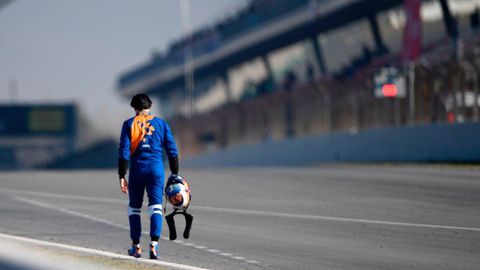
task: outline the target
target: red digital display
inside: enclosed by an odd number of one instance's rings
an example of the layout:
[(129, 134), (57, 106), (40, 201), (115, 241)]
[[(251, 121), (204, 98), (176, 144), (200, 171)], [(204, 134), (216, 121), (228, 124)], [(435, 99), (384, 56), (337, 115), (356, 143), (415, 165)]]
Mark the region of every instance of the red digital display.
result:
[(382, 87), (382, 92), (385, 97), (396, 97), (398, 93), (398, 92), (397, 88), (395, 84), (384, 84)]

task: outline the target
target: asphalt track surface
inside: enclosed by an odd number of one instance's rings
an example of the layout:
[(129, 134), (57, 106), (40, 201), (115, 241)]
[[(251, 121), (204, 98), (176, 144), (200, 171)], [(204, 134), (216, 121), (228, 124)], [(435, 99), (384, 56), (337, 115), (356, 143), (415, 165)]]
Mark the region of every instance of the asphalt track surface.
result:
[[(165, 239), (160, 241), (161, 258), (166, 261), (215, 269), (480, 269), (480, 169), (475, 167), (429, 166), (345, 166), (308, 168), (251, 168), (188, 170), (181, 171), (192, 185), (193, 197), (191, 212), (195, 218), (190, 239), (172, 242)], [(119, 190), (115, 171), (25, 172), (0, 173), (0, 233), (19, 236), (124, 254), (130, 245), (126, 212), (127, 199)], [(148, 216), (142, 211), (144, 232), (148, 232)], [(146, 235), (142, 238), (144, 246), (149, 242)], [(167, 236), (168, 229), (164, 223), (163, 235)]]

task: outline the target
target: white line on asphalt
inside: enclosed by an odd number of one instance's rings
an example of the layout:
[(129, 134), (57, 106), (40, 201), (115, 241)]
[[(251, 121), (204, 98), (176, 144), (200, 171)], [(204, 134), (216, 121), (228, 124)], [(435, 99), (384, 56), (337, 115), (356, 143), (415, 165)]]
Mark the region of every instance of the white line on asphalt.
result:
[(44, 241), (28, 238), (10, 235), (4, 234), (0, 234), (0, 238), (10, 239), (11, 240), (20, 241), (32, 244), (47, 246), (63, 249), (79, 252), (92, 254), (102, 256), (113, 258), (138, 261), (144, 263), (172, 267), (177, 269), (194, 270), (207, 270), (206, 268), (202, 268), (188, 265), (181, 264), (157, 260), (137, 259), (130, 256), (124, 255), (98, 250), (69, 245), (51, 242)]
[(128, 200), (126, 196), (125, 199), (102, 198), (85, 196), (59, 194), (46, 192), (33, 191), (25, 190), (20, 190), (4, 188), (0, 188), (0, 191), (10, 192), (18, 194), (32, 195), (51, 198), (69, 199), (93, 202), (112, 203), (116, 203), (114, 204), (121, 203), (127, 206), (128, 202)]
[(320, 220), (341, 222), (362, 223), (382, 225), (402, 226), (413, 227), (431, 228), (440, 229), (462, 230), (473, 231), (480, 231), (480, 228), (470, 227), (454, 226), (450, 226), (429, 224), (415, 223), (397, 222), (391, 221), (371, 220), (367, 219), (345, 218), (329, 216), (311, 215), (300, 214), (284, 213), (266, 211), (248, 210), (239, 209), (223, 208), (203, 206), (193, 206), (193, 209), (216, 212), (236, 214), (265, 216), (278, 217), (301, 219)]
[(47, 204), (32, 200), (20, 197), (15, 197), (15, 199), (16, 199), (23, 202), (41, 207), (51, 209), (67, 214), (84, 218), (93, 221), (109, 225), (115, 227), (127, 230), (129, 230), (128, 226), (121, 225), (107, 220), (95, 217), (81, 213), (58, 207)]
[[(30, 204), (49, 209), (51, 209), (67, 214), (80, 217), (97, 222), (105, 224), (122, 229), (129, 230), (128, 226), (117, 224), (113, 222), (103, 219), (88, 215), (78, 212), (58, 207), (47, 204), (33, 200), (15, 196), (15, 199)], [(200, 246), (190, 242), (184, 242), (180, 240), (176, 241), (175, 242), (182, 245), (199, 249), (209, 249), (205, 246)], [(228, 253), (224, 253), (221, 255), (226, 256), (228, 255), (222, 255), (225, 254), (230, 254), (229, 256), (233, 258), (233, 254)], [(166, 237), (160, 237), (164, 240), (170, 240)], [(143, 232), (144, 235), (150, 235), (146, 232)], [(253, 263), (249, 262), (252, 264), (260, 264), (258, 263)], [(215, 252), (210, 252), (213, 253)]]
[[(480, 231), (480, 228), (473, 227), (453, 226), (429, 224), (403, 222), (387, 221), (366, 219), (346, 218), (330, 216), (284, 213), (268, 211), (249, 210), (229, 208), (222, 208), (196, 205), (192, 205), (191, 208), (206, 211), (224, 213), (248, 215), (267, 216), (300, 219), (321, 220), (341, 222), (362, 223), (382, 225), (400, 226), (439, 229), (461, 230), (472, 231)], [(9, 189), (0, 188), (0, 190), (16, 193), (35, 195), (56, 198), (70, 199), (111, 203), (119, 203), (126, 204), (125, 200), (102, 198), (90, 197), (84, 196), (64, 195), (52, 193)]]

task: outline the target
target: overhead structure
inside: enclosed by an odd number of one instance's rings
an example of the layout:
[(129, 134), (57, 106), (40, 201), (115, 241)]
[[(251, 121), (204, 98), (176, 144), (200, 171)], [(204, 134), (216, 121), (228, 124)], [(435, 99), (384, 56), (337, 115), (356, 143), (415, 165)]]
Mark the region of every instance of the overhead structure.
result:
[[(316, 37), (320, 34), (343, 26), (358, 20), (368, 19), (371, 27), (376, 48), (381, 51), (385, 49), (375, 16), (380, 12), (402, 4), (404, 0), (363, 0), (361, 1), (320, 1), (319, 9), (313, 14), (308, 1), (295, 1), (294, 2), (305, 2), (287, 15), (267, 23), (240, 35), (215, 44), (214, 49), (206, 53), (195, 55), (193, 62), (193, 68), (195, 72), (195, 81), (210, 76), (217, 76), (225, 78), (226, 71), (233, 67), (257, 57), (265, 57), (271, 52), (303, 40), (311, 39), (314, 44), (316, 58), (321, 71), (325, 72), (327, 68), (322, 58), (321, 49)], [(180, 61), (175, 64), (160, 64), (153, 60), (138, 68), (127, 72), (120, 76), (118, 83), (118, 91), (125, 96), (130, 96), (140, 91), (160, 96), (166, 95), (171, 91), (184, 88), (184, 61)], [(211, 40), (219, 39), (213, 32)], [(170, 53), (175, 53), (171, 47)]]

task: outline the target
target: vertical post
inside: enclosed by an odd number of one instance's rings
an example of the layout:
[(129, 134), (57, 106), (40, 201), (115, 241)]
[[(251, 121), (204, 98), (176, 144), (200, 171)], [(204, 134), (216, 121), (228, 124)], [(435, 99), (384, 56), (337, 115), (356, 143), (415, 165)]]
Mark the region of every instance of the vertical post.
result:
[(225, 94), (227, 103), (232, 102), (233, 100), (233, 94), (230, 85), (229, 81), (228, 72), (227, 70), (223, 70), (220, 74), (220, 77), (224, 85)]
[(261, 57), (264, 64), (264, 67), (267, 74), (267, 79), (270, 80), (270, 81), (272, 85), (272, 89), (274, 89), (276, 88), (275, 83), (273, 76), (273, 70), (269, 61), (268, 56), (267, 54), (263, 54)]
[(458, 57), (457, 52), (458, 54), (458, 49), (457, 45), (458, 39), (458, 25), (455, 19), (452, 15), (450, 11), (450, 9), (448, 5), (447, 0), (439, 0), (440, 2), (441, 7), (443, 16), (443, 20), (446, 28), (447, 33), (451, 39), (452, 41), (452, 47), (454, 48), (453, 53), (453, 57), (456, 58)]
[(409, 123), (414, 125), (415, 121), (415, 88), (415, 66), (414, 62), (410, 62), (408, 66), (408, 71), (409, 77), (408, 75), (409, 81)]
[(261, 57), (264, 64), (265, 70), (267, 74), (268, 75), (266, 76), (273, 77), (273, 71), (268, 58), (268, 55), (264, 54)]
[(441, 7), (443, 16), (443, 20), (448, 34), (452, 40), (457, 40), (458, 36), (458, 26), (456, 21), (452, 15), (450, 11), (450, 9), (448, 5), (447, 0), (439, 0), (440, 2)]
[(322, 52), (317, 36), (315, 35), (316, 36), (312, 36), (311, 39), (315, 56), (317, 64), (322, 75), (325, 75), (327, 71), (326, 64), (325, 64)]
[(184, 71), (185, 75), (184, 79), (186, 92), (187, 96), (186, 104), (187, 108), (187, 116), (191, 117), (193, 110), (193, 105), (194, 79), (193, 51), (191, 41), (192, 41), (190, 25), (190, 4), (189, 0), (183, 0), (179, 2), (181, 14), (183, 33), (186, 38), (186, 41), (184, 45)]
[(373, 37), (376, 48), (376, 52), (380, 54), (386, 53), (387, 49), (387, 48), (383, 41), (380, 31), (378, 23), (376, 18), (376, 14), (371, 14), (373, 15), (368, 16), (368, 20)]

